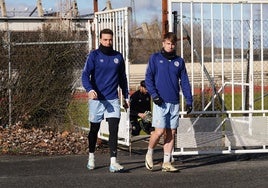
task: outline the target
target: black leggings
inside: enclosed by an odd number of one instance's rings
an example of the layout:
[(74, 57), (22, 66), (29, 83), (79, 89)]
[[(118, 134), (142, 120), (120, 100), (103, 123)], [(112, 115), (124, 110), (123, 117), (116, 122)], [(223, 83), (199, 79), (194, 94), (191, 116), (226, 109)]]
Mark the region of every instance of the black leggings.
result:
[(117, 153), (118, 137), (118, 128), (120, 119), (118, 118), (109, 118), (105, 119), (107, 120), (109, 127), (109, 141), (110, 153), (110, 157), (117, 157)]
[(88, 136), (89, 147), (89, 151), (90, 153), (94, 153), (95, 151), (97, 139), (99, 128), (100, 130), (100, 123), (96, 123), (90, 122), (90, 130)]
[[(117, 157), (118, 133), (118, 127), (120, 119), (118, 118), (107, 118), (106, 121), (108, 122), (109, 128), (109, 141), (110, 153), (110, 157)], [(90, 130), (88, 136), (89, 147), (89, 151), (90, 153), (94, 153), (96, 148), (96, 144), (97, 140), (98, 132), (100, 128), (100, 123), (96, 123), (90, 122), (91, 125)]]

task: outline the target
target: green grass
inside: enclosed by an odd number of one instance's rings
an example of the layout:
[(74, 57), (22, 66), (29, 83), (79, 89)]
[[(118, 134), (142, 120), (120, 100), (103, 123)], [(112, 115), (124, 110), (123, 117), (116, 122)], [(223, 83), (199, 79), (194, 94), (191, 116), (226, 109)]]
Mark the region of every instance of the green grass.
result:
[[(242, 95), (240, 94), (234, 94), (234, 96), (230, 95), (232, 94), (226, 94), (224, 99), (227, 110), (231, 110), (232, 104), (232, 98), (234, 97), (234, 110), (241, 110), (244, 102), (242, 100)], [(256, 94), (255, 92), (254, 101), (254, 110), (261, 110), (261, 100), (259, 100), (261, 96), (261, 94), (260, 93)], [(267, 96), (263, 99), (264, 101), (264, 109), (268, 109), (268, 98)]]
[[(67, 129), (71, 129), (75, 126), (82, 127), (88, 127), (88, 101), (84, 99), (73, 99), (70, 104), (68, 110), (67, 124), (66, 127)], [(230, 94), (225, 94), (224, 99), (227, 110), (231, 110), (232, 102), (232, 97), (234, 97), (234, 106), (234, 110), (241, 110), (242, 104), (242, 95), (240, 94), (234, 94), (234, 96)], [(261, 108), (261, 100), (257, 100), (254, 104), (255, 110), (260, 110)], [(264, 108), (268, 110), (268, 96), (267, 96), (263, 99), (264, 101)], [(259, 98), (261, 94), (255, 94), (255, 99)], [(141, 131), (140, 135), (144, 135), (147, 134), (142, 131)], [(234, 114), (234, 116), (241, 116), (241, 114)], [(214, 101), (218, 101), (217, 97)], [(255, 114), (253, 115), (257, 115), (259, 114)]]
[(76, 126), (81, 127), (88, 127), (88, 105), (87, 100), (81, 99), (76, 99), (72, 100), (69, 106), (68, 110), (67, 125), (68, 128), (72, 128)]

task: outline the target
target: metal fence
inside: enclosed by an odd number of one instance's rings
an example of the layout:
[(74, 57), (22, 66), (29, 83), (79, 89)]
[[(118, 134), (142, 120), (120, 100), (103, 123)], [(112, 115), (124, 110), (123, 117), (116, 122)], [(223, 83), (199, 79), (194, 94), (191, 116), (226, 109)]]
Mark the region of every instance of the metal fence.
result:
[[(95, 34), (96, 38), (95, 41), (97, 46), (99, 43), (99, 34), (101, 30), (105, 28), (109, 28), (113, 30), (114, 34), (114, 49), (122, 53), (125, 60), (126, 68), (126, 75), (129, 82), (129, 74), (130, 70), (129, 67), (130, 62), (129, 57), (129, 49), (130, 43), (129, 36), (129, 32), (131, 16), (131, 9), (127, 8), (121, 8), (103, 12), (97, 12), (94, 19), (95, 29)], [(122, 96), (121, 99), (121, 107), (122, 109), (118, 135), (118, 143), (123, 145), (130, 146), (131, 144), (131, 133), (130, 135), (131, 126), (129, 120), (129, 111), (124, 111), (122, 100)], [(109, 133), (108, 126), (106, 121), (102, 121), (99, 133), (99, 137), (105, 140), (108, 140)], [(121, 93), (119, 89), (120, 97)]]
[(178, 51), (181, 56), (185, 58), (195, 100), (193, 113), (190, 117), (186, 116), (182, 102), (182, 107), (180, 123), (178, 130), (175, 154), (228, 153), (268, 152), (266, 147), (268, 143), (268, 121), (267, 117), (268, 111), (268, 59), (267, 55), (268, 49), (268, 16), (267, 12), (268, 6), (267, 2), (261, 1), (206, 1), (168, 0), (169, 11), (169, 30), (176, 32), (180, 40), (178, 44)]
[[(85, 63), (86, 57), (90, 50), (98, 47), (99, 43), (99, 31), (105, 28), (111, 28), (114, 32), (114, 49), (121, 52), (125, 60), (127, 76), (129, 80), (129, 31), (131, 10), (127, 7), (118, 9), (104, 11), (95, 13), (94, 22), (88, 22), (85, 26), (83, 30), (72, 31), (68, 30), (49, 30), (49, 23), (45, 23), (42, 30), (38, 31), (22, 31), (18, 32), (12, 31), (4, 31), (1, 33), (2, 41), (0, 58), (1, 63), (0, 70), (1, 75), (0, 86), (1, 117), (3, 122), (8, 125), (16, 123), (21, 119), (13, 110), (20, 108), (14, 99), (19, 89), (13, 86), (19, 80), (25, 81), (29, 80), (29, 85), (33, 84), (32, 80), (36, 79), (40, 81), (40, 85), (44, 83), (42, 78), (38, 79), (39, 74), (32, 74), (32, 71), (37, 71), (43, 69), (50, 69), (49, 61), (55, 61), (55, 63), (71, 63), (73, 68), (73, 72), (68, 72), (74, 75), (72, 83), (73, 90), (76, 92), (82, 91), (80, 96), (84, 97), (84, 90), (81, 84), (81, 72)], [(128, 120), (129, 112), (122, 111), (119, 132), (119, 143), (125, 145), (130, 146), (131, 142), (130, 135), (130, 125)], [(76, 119), (69, 120), (75, 125), (86, 127), (85, 130), (88, 130), (88, 120), (85, 122), (77, 122), (83, 119), (88, 119), (88, 110), (80, 106), (75, 107), (76, 113)], [(108, 139), (109, 132), (105, 121), (103, 121), (101, 127), (99, 137), (103, 139)], [(21, 74), (21, 69), (24, 69), (22, 65), (27, 65), (29, 61), (38, 67), (29, 67), (29, 70), (25, 70), (25, 74)], [(38, 100), (33, 98), (31, 102), (28, 97), (26, 104), (31, 107), (34, 101), (42, 102), (42, 99)], [(55, 89), (60, 91), (61, 87), (59, 84), (58, 88), (54, 88), (47, 87), (47, 91)], [(84, 99), (83, 106), (87, 104)], [(30, 89), (35, 89), (33, 85)], [(68, 117), (73, 114), (67, 114)], [(64, 21), (62, 24), (66, 24)], [(56, 72), (61, 70), (55, 70)]]
[[(66, 97), (64, 94), (64, 88), (59, 85), (55, 89), (54, 84), (57, 80), (51, 80), (49, 84), (45, 77), (48, 73), (50, 78), (53, 74), (61, 75), (67, 77), (67, 74), (72, 74), (72, 78), (71, 82), (73, 92), (80, 84), (81, 72), (84, 65), (86, 57), (92, 44), (91, 36), (88, 31), (89, 30), (79, 31), (73, 33), (65, 31), (44, 29), (39, 31), (22, 31), (18, 32), (14, 31), (2, 31), (1, 36), (2, 42), (0, 48), (1, 48), (0, 59), (0, 101), (1, 107), (0, 109), (1, 125), (12, 125), (23, 119), (29, 110), (30, 106), (34, 106), (34, 103), (42, 102), (42, 98), (37, 99), (30, 95), (28, 97), (25, 92), (24, 100), (25, 104), (18, 103), (20, 94), (17, 93), (27, 90), (28, 94), (40, 89), (39, 85), (44, 85), (43, 89), (46, 91), (51, 90), (50, 94), (53, 95), (53, 93), (60, 96), (62, 92), (62, 97)], [(63, 63), (69, 66), (68, 70), (62, 69)], [(48, 71), (43, 75), (44, 70)], [(54, 79), (58, 79), (56, 75)], [(49, 97), (53, 100), (53, 96)], [(15, 111), (21, 111), (18, 113)]]
[[(169, 30), (176, 32), (180, 40), (178, 44), (178, 53), (185, 59), (194, 97), (194, 110), (189, 118), (184, 110), (184, 99), (181, 95), (181, 117), (173, 155), (180, 155), (210, 153), (234, 153), (267, 152), (268, 136), (268, 59), (267, 55), (268, 49), (268, 17), (267, 12), (268, 4), (262, 1), (249, 1), (245, 2), (237, 1), (211, 1), (169, 0)], [(8, 121), (11, 125), (15, 117), (11, 114), (16, 105), (13, 100), (17, 88), (12, 87), (12, 83), (21, 75), (16, 72), (30, 61), (35, 61), (39, 68), (47, 68), (45, 62), (55, 59), (59, 62), (72, 62), (77, 69), (70, 74), (74, 74), (73, 87), (80, 86), (80, 75), (88, 52), (93, 48), (93, 44), (98, 45), (98, 34), (102, 28), (107, 27), (114, 30), (114, 48), (122, 53), (126, 61), (128, 78), (131, 71), (129, 67), (129, 22), (131, 13), (128, 8), (114, 10), (96, 13), (93, 24), (89, 23), (86, 30), (73, 33), (69, 39), (65, 37), (64, 32), (57, 35), (57, 33), (46, 35), (45, 31), (35, 32), (0, 32), (2, 39), (0, 54), (0, 90), (1, 114), (9, 114)], [(131, 146), (130, 126), (128, 118), (128, 112), (122, 112), (119, 131), (119, 143), (124, 145)], [(99, 136), (104, 139), (108, 139), (108, 132), (107, 125), (103, 121)], [(32, 78), (30, 72), (26, 70), (23, 79)], [(63, 52), (67, 54), (64, 59), (60, 59)]]

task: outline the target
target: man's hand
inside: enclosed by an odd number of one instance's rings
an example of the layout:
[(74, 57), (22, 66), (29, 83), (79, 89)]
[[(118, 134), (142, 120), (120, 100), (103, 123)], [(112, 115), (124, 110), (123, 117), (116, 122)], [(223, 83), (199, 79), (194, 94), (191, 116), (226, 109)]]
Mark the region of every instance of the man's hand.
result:
[(98, 98), (97, 94), (94, 90), (90, 90), (88, 93), (88, 98), (91, 99), (97, 99)]
[(147, 116), (146, 115), (145, 113), (138, 113), (138, 116), (143, 119)]
[(123, 102), (123, 106), (126, 111), (129, 107), (129, 101), (125, 99)]
[(192, 105), (191, 104), (187, 104), (186, 107), (187, 114), (191, 113), (192, 109)]
[(153, 98), (153, 101), (156, 105), (161, 106), (162, 105), (164, 101), (163, 100), (161, 97), (158, 96)]

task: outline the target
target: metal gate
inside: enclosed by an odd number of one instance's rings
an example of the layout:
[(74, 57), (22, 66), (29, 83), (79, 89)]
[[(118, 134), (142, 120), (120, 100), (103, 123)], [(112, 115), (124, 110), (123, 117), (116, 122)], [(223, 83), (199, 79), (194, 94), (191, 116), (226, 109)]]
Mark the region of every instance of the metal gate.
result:
[(168, 7), (169, 31), (174, 31), (177, 35), (179, 39), (178, 44), (178, 52), (185, 60), (192, 87), (194, 98), (194, 109), (192, 115), (188, 116), (184, 110), (184, 100), (181, 95), (182, 107), (180, 125), (178, 129), (175, 147), (173, 155), (184, 155), (218, 153), (228, 154), (233, 153), (254, 153), (267, 152), (268, 138), (268, 32), (268, 5), (267, 1), (258, 0), (250, 0), (246, 1), (236, 0), (220, 0), (216, 1), (208, 0), (168, 0)]
[[(129, 29), (130, 23), (129, 23), (131, 12), (129, 8), (119, 8), (121, 9), (116, 9), (100, 12), (95, 13), (94, 23), (95, 35), (95, 46), (99, 46), (99, 34), (101, 30), (105, 28), (109, 28), (113, 30), (114, 34), (114, 39), (113, 48), (118, 51), (121, 52), (125, 60), (126, 67), (126, 71), (128, 82), (129, 80)], [(130, 133), (129, 112), (124, 111), (124, 109), (121, 104), (121, 117), (119, 125), (118, 139), (118, 143), (123, 145), (130, 146), (131, 142)], [(109, 132), (107, 123), (104, 119), (101, 123), (99, 134), (99, 138), (106, 140), (108, 140)], [(121, 96), (121, 92), (119, 90), (120, 94)], [(121, 100), (122, 102), (122, 97)]]

